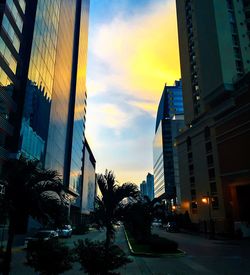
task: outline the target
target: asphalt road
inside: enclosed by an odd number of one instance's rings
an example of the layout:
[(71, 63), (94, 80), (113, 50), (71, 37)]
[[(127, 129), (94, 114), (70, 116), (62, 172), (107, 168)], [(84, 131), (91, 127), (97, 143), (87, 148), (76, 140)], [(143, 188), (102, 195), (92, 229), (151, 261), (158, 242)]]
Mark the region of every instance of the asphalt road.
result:
[[(130, 256), (130, 258), (134, 261), (118, 271), (123, 275), (136, 275), (142, 274), (146, 275), (150, 274), (159, 275), (196, 275), (200, 274), (209, 275), (250, 275), (250, 240), (233, 241), (211, 240), (198, 236), (180, 233), (168, 233), (163, 230), (155, 228), (152, 232), (179, 242), (179, 248), (185, 251), (187, 255), (181, 256), (168, 256), (157, 258)], [(25, 251), (15, 252), (13, 256), (13, 263), (11, 275), (26, 275), (35, 274), (31, 268), (23, 265), (25, 258)], [(94, 231), (82, 236), (74, 236), (70, 239), (66, 239), (65, 242), (72, 248), (76, 239), (87, 238), (94, 240), (101, 240), (105, 238), (105, 232)], [(129, 255), (129, 250), (127, 245), (122, 227), (118, 229), (115, 242)], [(75, 264), (72, 270), (65, 273), (67, 275), (76, 275), (84, 274), (84, 272), (80, 270), (80, 265)]]

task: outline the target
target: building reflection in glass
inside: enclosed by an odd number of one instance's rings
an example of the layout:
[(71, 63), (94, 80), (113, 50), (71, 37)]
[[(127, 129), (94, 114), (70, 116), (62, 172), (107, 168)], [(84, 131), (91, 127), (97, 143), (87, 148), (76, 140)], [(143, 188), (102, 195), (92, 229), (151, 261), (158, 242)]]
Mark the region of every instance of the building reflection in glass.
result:
[(85, 1), (81, 1), (80, 27), (78, 57), (77, 70), (76, 89), (74, 109), (74, 117), (73, 126), (72, 145), (71, 158), (70, 171), (69, 188), (75, 192), (80, 194), (82, 186), (82, 166), (84, 138), (85, 126), (86, 102), (87, 97), (86, 88), (86, 69), (87, 57), (88, 35), (88, 28), (89, 6), (89, 1), (83, 0)]
[(44, 164), (44, 161), (48, 131), (50, 109), (53, 90), (53, 86), (55, 63), (57, 44), (60, 3), (61, 1), (57, 0), (51, 1), (46, 1), (38, 0), (36, 14), (31, 53), (29, 65), (28, 78), (26, 89), (25, 98), (19, 147), (20, 152), (24, 154), (28, 157), (38, 159)]

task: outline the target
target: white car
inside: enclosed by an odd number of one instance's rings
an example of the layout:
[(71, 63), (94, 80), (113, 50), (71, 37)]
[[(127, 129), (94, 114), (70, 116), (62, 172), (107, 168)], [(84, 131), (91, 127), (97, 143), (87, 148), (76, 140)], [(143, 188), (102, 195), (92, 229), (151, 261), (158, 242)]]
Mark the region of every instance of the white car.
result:
[(70, 238), (72, 234), (72, 229), (71, 225), (64, 225), (62, 228), (58, 229), (57, 228), (57, 232), (59, 236), (59, 237), (63, 237)]

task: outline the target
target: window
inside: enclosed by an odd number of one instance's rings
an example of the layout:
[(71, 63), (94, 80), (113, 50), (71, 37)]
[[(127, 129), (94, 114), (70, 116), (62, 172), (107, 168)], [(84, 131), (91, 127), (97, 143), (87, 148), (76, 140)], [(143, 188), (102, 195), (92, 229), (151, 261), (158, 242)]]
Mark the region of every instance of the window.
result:
[(213, 156), (212, 155), (208, 155), (207, 158), (207, 163), (208, 167), (210, 167), (214, 165)]
[(243, 65), (242, 61), (238, 60), (235, 61), (236, 65), (236, 70), (242, 72), (243, 70)]
[(191, 177), (190, 178), (190, 183), (195, 183), (195, 177), (193, 176)]
[(186, 141), (187, 146), (187, 150), (190, 151), (191, 149), (191, 139), (189, 136)]
[(193, 189), (191, 191), (191, 199), (192, 201), (196, 199), (196, 191), (197, 190)]
[(210, 182), (210, 190), (212, 195), (217, 194), (217, 189), (216, 182), (212, 181), (214, 182)]
[(189, 152), (188, 155), (188, 161), (191, 162), (193, 161), (193, 157), (192, 152)]
[(194, 173), (194, 167), (192, 163), (190, 166), (189, 164), (189, 171), (190, 175), (193, 175)]
[(211, 134), (210, 132), (210, 128), (209, 127), (205, 127), (204, 131), (204, 135), (206, 140), (210, 138)]
[(209, 180), (214, 180), (215, 178), (215, 170), (213, 169), (209, 169), (208, 172)]
[(198, 205), (196, 201), (192, 201), (191, 204), (191, 210), (192, 214), (197, 214), (197, 211)]
[(219, 202), (218, 197), (213, 197), (212, 200), (212, 209), (215, 210), (219, 209)]
[(212, 152), (212, 144), (213, 143), (210, 142), (206, 143), (205, 147), (206, 145), (206, 152), (208, 153)]

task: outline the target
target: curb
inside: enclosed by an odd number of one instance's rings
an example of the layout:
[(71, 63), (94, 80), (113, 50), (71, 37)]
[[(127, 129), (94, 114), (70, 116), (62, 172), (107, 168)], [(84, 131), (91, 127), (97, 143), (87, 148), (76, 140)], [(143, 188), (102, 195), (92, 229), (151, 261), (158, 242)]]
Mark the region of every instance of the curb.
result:
[(179, 253), (158, 253), (136, 252), (133, 249), (131, 245), (128, 237), (127, 234), (126, 230), (124, 228), (124, 231), (127, 243), (131, 254), (135, 256), (139, 256), (154, 257), (181, 257), (186, 255), (187, 253), (184, 251), (180, 249), (178, 249)]

